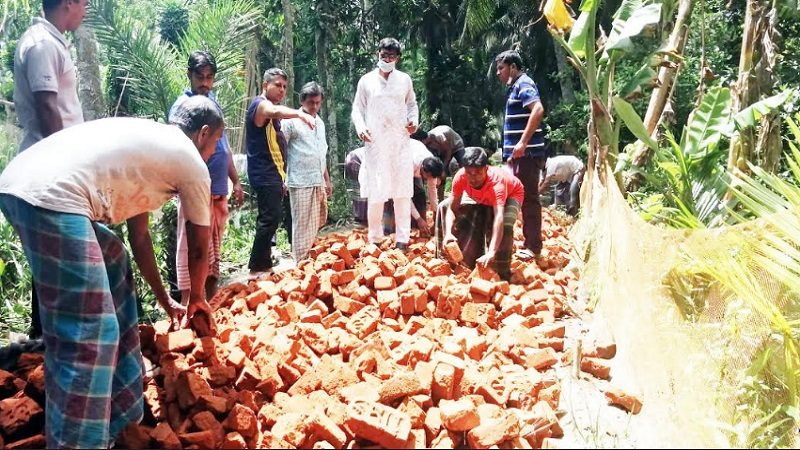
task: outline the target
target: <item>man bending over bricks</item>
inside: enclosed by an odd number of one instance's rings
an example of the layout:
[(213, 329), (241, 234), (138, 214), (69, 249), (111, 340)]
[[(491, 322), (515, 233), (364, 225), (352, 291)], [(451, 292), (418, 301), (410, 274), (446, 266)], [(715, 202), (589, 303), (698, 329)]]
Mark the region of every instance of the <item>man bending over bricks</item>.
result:
[[(488, 158), (484, 150), (478, 147), (467, 147), (463, 160), (463, 168), (458, 171), (453, 179), (451, 196), (440, 203), (436, 222), (437, 250), (450, 242), (457, 241), (467, 266), (473, 268), (476, 264), (483, 267), (493, 264), (499, 276), (506, 281), (510, 279), (510, 262), (513, 249), (513, 229), (524, 195), (524, 190), (520, 181), (504, 169), (497, 167), (488, 167)], [(486, 244), (488, 238), (488, 249)]]
[[(135, 261), (157, 299), (176, 326), (181, 318), (200, 312), (210, 317), (211, 311), (203, 292), (208, 266), (210, 179), (205, 162), (212, 154), (223, 130), (222, 114), (214, 102), (203, 96), (195, 96), (179, 104), (169, 126), (134, 117), (102, 119), (67, 128), (37, 143), (12, 160), (0, 177), (0, 208), (19, 235), (38, 290), (45, 347), (46, 435), (48, 448), (107, 448), (129, 423), (140, 421), (143, 414), (143, 366), (139, 340), (137, 309), (132, 274), (123, 242), (105, 225), (127, 221), (129, 239)], [(188, 309), (170, 297), (158, 272), (148, 227), (148, 212), (158, 208), (177, 193), (186, 213), (191, 287)]]

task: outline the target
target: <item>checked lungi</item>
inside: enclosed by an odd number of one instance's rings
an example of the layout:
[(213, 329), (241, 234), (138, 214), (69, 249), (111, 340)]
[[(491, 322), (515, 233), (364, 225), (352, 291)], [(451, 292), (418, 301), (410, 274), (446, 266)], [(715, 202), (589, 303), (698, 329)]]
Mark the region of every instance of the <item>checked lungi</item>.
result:
[(139, 340), (137, 309), (132, 273), (123, 242), (108, 228), (81, 215), (56, 212), (35, 207), (13, 196), (1, 194), (0, 208), (19, 235), (36, 284), (39, 301), (45, 347), (46, 436), (48, 448), (106, 448), (129, 423), (140, 421), (143, 415), (142, 382), (143, 366)]
[[(485, 254), (487, 248), (491, 241), (494, 216), (494, 211), (492, 206), (478, 204), (464, 193), (459, 213), (456, 217), (453, 227), (453, 234), (457, 239), (464, 258), (464, 264), (470, 268), (474, 268), (476, 260)], [(510, 266), (513, 249), (513, 228), (520, 210), (519, 201), (509, 198), (505, 203), (503, 222), (503, 234), (494, 261), (495, 269), (500, 277), (505, 280), (509, 280), (511, 275)], [(452, 202), (452, 196), (440, 202), (438, 207), (435, 227), (436, 243), (436, 255), (438, 259), (442, 257), (441, 247), (443, 242), (445, 229), (444, 224), (445, 216)]]
[(298, 262), (308, 257), (319, 230), (327, 221), (327, 197), (323, 186), (297, 188), (289, 187), (289, 194), (291, 206), (291, 214), (293, 223), (292, 232), (292, 250), (293, 258)]
[[(211, 198), (210, 208), (211, 214), (208, 259), (208, 270), (207, 277), (219, 279), (221, 258), (221, 245), (229, 214), (227, 195), (216, 195)], [(180, 201), (178, 200), (177, 229), (176, 270), (177, 286), (180, 291), (188, 291), (191, 287), (188, 258), (188, 244), (186, 230), (186, 217)]]

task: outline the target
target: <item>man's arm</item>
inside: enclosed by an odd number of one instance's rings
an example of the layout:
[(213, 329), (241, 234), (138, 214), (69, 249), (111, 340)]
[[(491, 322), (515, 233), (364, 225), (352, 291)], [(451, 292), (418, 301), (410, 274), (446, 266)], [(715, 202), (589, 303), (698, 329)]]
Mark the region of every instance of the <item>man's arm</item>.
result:
[(370, 131), (366, 125), (365, 116), (368, 100), (368, 95), (366, 87), (364, 86), (365, 82), (363, 76), (358, 84), (356, 93), (353, 101), (351, 113), (351, 120), (358, 136), (363, 142), (372, 142)]
[(151, 238), (148, 225), (149, 219), (149, 213), (142, 213), (127, 220), (128, 232), (128, 237), (136, 263), (143, 277), (153, 291), (158, 302), (169, 315), (175, 329), (187, 310), (181, 304), (170, 297), (163, 284), (156, 262)]
[(62, 118), (58, 109), (57, 99), (59, 95), (55, 92), (42, 91), (33, 93), (34, 101), (34, 107), (43, 137), (46, 137), (63, 129), (63, 125)]
[(406, 127), (409, 134), (415, 133), (419, 123), (419, 112), (415, 94), (410, 77), (409, 76), (408, 89), (405, 100), (407, 111), (407, 125)]
[(233, 193), (236, 204), (240, 207), (244, 200), (244, 193), (235, 165), (233, 158), (232, 152), (228, 148), (228, 176), (233, 184)]
[(489, 246), (489, 251), (476, 260), (476, 264), (485, 267), (489, 265), (493, 261), (498, 250), (503, 237), (504, 205), (498, 204), (493, 207), (494, 212), (494, 216), (492, 230), (492, 235)]
[(309, 127), (313, 129), (315, 125), (315, 119), (308, 114), (298, 109), (294, 109), (281, 105), (277, 105), (268, 100), (259, 103), (255, 116), (254, 121), (257, 126), (263, 127), (269, 119), (285, 119), (298, 118), (305, 122)]
[(323, 174), (324, 184), (326, 193), (326, 197), (330, 198), (332, 196), (333, 188), (332, 184), (330, 180), (329, 173), (327, 167), (324, 168)]
[(523, 133), (519, 141), (513, 150), (512, 158), (516, 158), (523, 157), (529, 141), (538, 128), (544, 115), (544, 109), (541, 102), (537, 100), (528, 106), (528, 109), (530, 109), (531, 113)]

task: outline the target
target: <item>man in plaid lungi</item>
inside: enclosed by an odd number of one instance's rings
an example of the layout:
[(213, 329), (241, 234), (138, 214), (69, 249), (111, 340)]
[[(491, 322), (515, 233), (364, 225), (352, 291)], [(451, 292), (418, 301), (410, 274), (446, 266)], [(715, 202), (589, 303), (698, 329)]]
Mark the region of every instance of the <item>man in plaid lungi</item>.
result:
[(436, 223), (437, 253), (441, 251), (442, 246), (451, 241), (457, 241), (464, 257), (464, 263), (471, 268), (477, 265), (486, 267), (493, 263), (498, 274), (504, 280), (510, 280), (510, 264), (513, 247), (513, 227), (520, 209), (520, 205), (524, 196), (524, 190), (520, 181), (502, 168), (488, 167), (488, 157), (483, 149), (476, 147), (468, 147), (465, 151), (463, 166), (456, 174), (453, 181), (451, 197), (440, 203)]
[(315, 82), (308, 82), (300, 91), (301, 110), (314, 118), (315, 124), (313, 130), (297, 118), (283, 121), (283, 132), (287, 142), (287, 184), (290, 198), (292, 223), (291, 231), (292, 237), (292, 251), (295, 261), (299, 261), (307, 257), (319, 230), (327, 222), (327, 199), (333, 192), (327, 169), (326, 157), (328, 146), (326, 140), (324, 123), (318, 115), (323, 99), (323, 89)]
[[(203, 292), (207, 265), (209, 225), (209, 177), (204, 161), (210, 156), (223, 130), (222, 116), (215, 104), (201, 95), (182, 103), (170, 126), (132, 117), (103, 119), (70, 127), (36, 144), (12, 160), (0, 177), (0, 208), (19, 235), (34, 278), (39, 297), (45, 348), (46, 435), (48, 448), (108, 448), (129, 423), (139, 421), (143, 415), (142, 384), (143, 366), (139, 343), (137, 310), (132, 275), (122, 241), (103, 224), (127, 221), (129, 239), (137, 266), (176, 326), (184, 316), (191, 317), (198, 312), (212, 314)], [(148, 228), (149, 213), (177, 193), (184, 205), (187, 217), (192, 291), (188, 308), (168, 296), (158, 271)]]

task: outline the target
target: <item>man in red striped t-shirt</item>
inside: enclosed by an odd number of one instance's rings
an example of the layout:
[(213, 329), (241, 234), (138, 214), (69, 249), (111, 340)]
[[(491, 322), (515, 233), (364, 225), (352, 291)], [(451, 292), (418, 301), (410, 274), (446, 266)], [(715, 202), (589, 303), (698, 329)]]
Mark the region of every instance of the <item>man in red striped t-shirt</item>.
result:
[[(440, 203), (437, 215), (437, 238), (441, 246), (456, 239), (464, 256), (464, 263), (471, 268), (477, 265), (485, 267), (493, 264), (500, 277), (506, 280), (510, 279), (510, 262), (513, 249), (513, 228), (524, 197), (524, 188), (519, 180), (502, 168), (488, 166), (488, 158), (485, 151), (478, 147), (467, 147), (463, 159), (463, 168), (458, 171), (453, 180), (451, 197)], [(490, 242), (486, 247), (487, 237)]]

